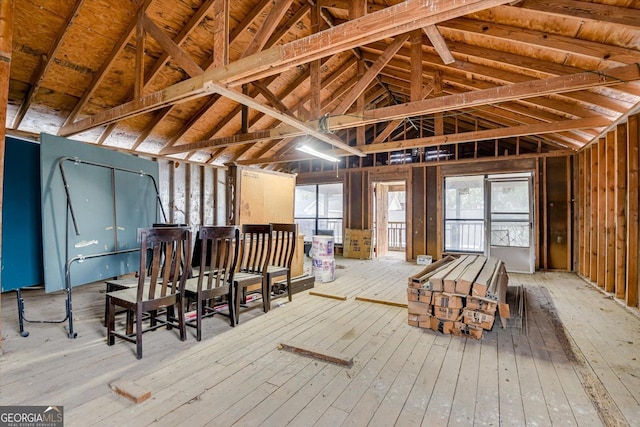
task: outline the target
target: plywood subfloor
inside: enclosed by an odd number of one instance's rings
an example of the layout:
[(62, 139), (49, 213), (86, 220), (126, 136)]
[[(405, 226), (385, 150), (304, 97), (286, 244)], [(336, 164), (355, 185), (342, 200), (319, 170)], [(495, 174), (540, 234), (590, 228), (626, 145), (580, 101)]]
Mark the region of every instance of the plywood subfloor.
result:
[[(406, 308), (354, 300), (357, 296), (405, 303), (407, 278), (423, 267), (389, 257), (371, 262), (337, 258), (336, 281), (316, 284), (315, 291), (347, 296), (345, 301), (312, 296), (305, 292), (294, 295), (293, 303), (275, 301), (269, 314), (255, 309), (241, 317), (241, 324), (231, 329), (223, 316), (206, 320), (203, 341), (196, 343), (193, 330), (188, 328), (188, 341), (180, 342), (175, 331), (160, 330), (144, 335), (144, 359), (136, 361), (134, 345), (120, 341), (108, 348), (101, 322), (104, 306), (103, 284), (88, 285), (74, 289), (74, 310), (78, 339), (69, 340), (61, 324), (28, 324), (29, 338), (19, 337), (14, 293), (2, 295), (3, 352), (0, 361), (0, 405), (64, 405), (66, 426), (115, 425), (311, 426), (514, 425), (635, 425), (640, 417), (640, 318), (571, 273), (511, 274), (511, 283), (525, 285), (528, 314), (526, 328), (493, 329), (481, 341), (447, 336), (408, 326)], [(53, 318), (62, 316), (64, 295), (26, 292), (27, 316)], [(353, 367), (347, 368), (277, 349), (281, 342), (292, 342), (354, 357)], [(108, 384), (125, 377), (153, 395), (138, 405), (112, 391)]]

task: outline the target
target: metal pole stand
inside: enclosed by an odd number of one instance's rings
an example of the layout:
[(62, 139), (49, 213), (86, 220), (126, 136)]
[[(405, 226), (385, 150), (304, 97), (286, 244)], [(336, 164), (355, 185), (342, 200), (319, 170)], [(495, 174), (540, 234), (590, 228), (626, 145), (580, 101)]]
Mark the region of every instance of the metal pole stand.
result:
[(27, 319), (24, 313), (24, 308), (25, 306), (23, 297), (20, 288), (16, 290), (17, 299), (20, 334), (23, 337), (29, 337), (29, 332), (25, 330), (24, 325), (25, 322), (34, 323), (63, 323), (68, 320), (69, 322), (69, 338), (73, 339), (77, 338), (77, 334), (73, 330), (73, 326), (71, 298), (72, 297), (71, 288), (67, 286), (66, 291), (67, 295), (65, 303), (66, 315), (64, 319), (58, 320), (33, 320)]

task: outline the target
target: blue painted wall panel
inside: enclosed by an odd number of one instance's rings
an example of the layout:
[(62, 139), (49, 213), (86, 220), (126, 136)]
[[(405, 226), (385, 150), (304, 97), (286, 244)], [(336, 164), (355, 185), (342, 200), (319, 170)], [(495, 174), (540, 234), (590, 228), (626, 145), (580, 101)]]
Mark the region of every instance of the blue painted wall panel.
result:
[(43, 283), (42, 236), (40, 198), (40, 144), (7, 137), (5, 147), (5, 160), (2, 219), (2, 267), (0, 279), (2, 292)]

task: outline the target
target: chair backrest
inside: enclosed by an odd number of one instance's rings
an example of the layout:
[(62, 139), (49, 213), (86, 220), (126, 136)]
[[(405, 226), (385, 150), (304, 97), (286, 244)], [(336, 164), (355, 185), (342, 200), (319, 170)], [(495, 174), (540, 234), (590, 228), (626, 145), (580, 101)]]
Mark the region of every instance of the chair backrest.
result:
[(239, 271), (244, 272), (262, 274), (266, 272), (266, 268), (270, 260), (272, 243), (272, 228), (271, 224), (243, 224), (241, 232), (241, 251)]
[(296, 224), (272, 223), (273, 235), (273, 245), (271, 259), (271, 265), (282, 267), (290, 268), (294, 255), (296, 240)]
[[(153, 228), (138, 229), (138, 234), (141, 243), (140, 260), (140, 267), (138, 279), (138, 292), (137, 296), (138, 302), (147, 299), (154, 299), (183, 292), (185, 283), (190, 273), (190, 267), (192, 252), (192, 233), (188, 227)], [(145, 282), (149, 283), (145, 297)], [(147, 257), (152, 257), (149, 263)]]
[[(199, 231), (196, 246), (200, 249), (199, 258), (202, 262), (198, 279), (198, 290), (205, 289), (211, 289), (229, 285), (233, 280), (233, 275), (237, 265), (239, 250), (239, 228), (236, 226), (202, 226)], [(205, 265), (209, 267), (208, 270), (204, 268)]]

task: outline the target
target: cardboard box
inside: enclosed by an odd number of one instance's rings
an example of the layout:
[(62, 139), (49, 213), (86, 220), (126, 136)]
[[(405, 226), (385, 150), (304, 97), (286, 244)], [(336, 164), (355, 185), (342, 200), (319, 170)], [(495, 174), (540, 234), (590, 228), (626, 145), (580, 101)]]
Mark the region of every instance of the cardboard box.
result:
[(484, 298), (471, 296), (467, 298), (467, 303), (466, 308), (477, 311), (481, 311), (488, 314), (494, 315), (496, 311), (497, 307), (497, 301), (492, 300)]
[(347, 258), (364, 259), (372, 259), (372, 230), (345, 229), (345, 233), (343, 241), (343, 256)]
[(417, 258), (416, 263), (419, 265), (430, 265), (432, 262), (432, 256), (428, 255), (418, 255)]
[(450, 308), (437, 306), (433, 306), (433, 312), (434, 316), (441, 320), (446, 320), (455, 321), (459, 320), (461, 313), (462, 309), (458, 308)]
[(432, 314), (432, 307), (430, 304), (422, 303), (423, 302), (408, 301), (408, 313), (411, 314), (419, 315)]
[(432, 298), (432, 302), (434, 306), (453, 308), (464, 308), (464, 302), (462, 297), (457, 295), (453, 295), (446, 293), (435, 293)]
[(464, 323), (480, 327), (486, 330), (491, 330), (493, 326), (495, 318), (494, 316), (489, 314), (478, 311), (476, 311), (466, 308), (463, 312)]

